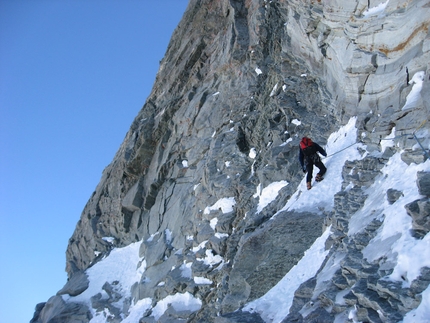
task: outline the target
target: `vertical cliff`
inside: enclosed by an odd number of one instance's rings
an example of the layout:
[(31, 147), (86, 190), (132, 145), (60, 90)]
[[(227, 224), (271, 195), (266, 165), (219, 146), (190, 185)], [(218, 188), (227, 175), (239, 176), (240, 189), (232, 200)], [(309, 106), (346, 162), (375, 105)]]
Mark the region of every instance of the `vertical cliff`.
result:
[[(355, 310), (359, 321), (394, 322), (418, 306), (430, 279), (426, 268), (405, 288), (396, 283), (394, 292), (384, 281), (394, 271), (396, 258), (382, 254), (378, 257), (367, 257), (363, 250), (377, 234), (387, 214), (376, 216), (378, 208), (367, 207), (368, 189), (387, 178), (382, 176), (384, 167), (397, 155), (405, 165), (418, 165), (409, 181), (415, 182), (417, 171), (421, 171), (420, 202), (400, 199), (407, 194), (381, 184), (381, 198), (386, 198), (419, 219), (414, 239), (426, 239), (428, 230), (428, 201), (426, 174), (430, 169), (423, 150), (429, 148), (429, 82), (430, 40), (428, 35), (430, 7), (427, 1), (335, 1), (191, 0), (181, 22), (175, 31), (162, 61), (151, 93), (137, 116), (112, 162), (103, 172), (102, 179), (84, 209), (67, 249), (67, 270), (70, 282), (37, 313), (34, 322), (87, 322), (92, 319), (111, 322), (126, 322), (130, 310), (145, 299), (150, 303), (135, 322), (180, 322), (255, 322), (272, 321), (257, 310), (236, 311), (265, 294), (289, 273), (323, 232), (328, 232), (325, 257), (318, 272), (324, 272), (330, 262), (336, 269), (326, 284), (318, 283), (317, 275), (304, 279), (283, 322), (310, 322), (318, 316), (321, 322), (333, 322)], [(345, 148), (351, 149), (341, 166), (329, 169), (325, 181), (338, 181), (337, 190), (320, 192), (320, 196), (331, 196), (331, 202), (319, 204), (317, 186), (310, 192), (302, 190), (303, 173), (297, 160), (299, 139), (307, 134), (323, 146), (334, 145), (333, 156)], [(126, 288), (120, 284), (121, 277), (107, 281), (97, 293), (82, 297), (91, 287), (90, 270), (122, 248), (131, 246), (137, 255), (138, 278)], [(172, 306), (157, 316), (157, 303), (178, 294), (191, 295), (197, 307), (181, 312)], [(263, 203), (263, 189), (278, 184), (275, 196), (267, 204)], [(301, 196), (303, 207), (291, 206)], [(355, 222), (367, 219), (358, 230)], [(350, 132), (340, 130), (347, 124)], [(304, 309), (312, 301), (313, 307)]]

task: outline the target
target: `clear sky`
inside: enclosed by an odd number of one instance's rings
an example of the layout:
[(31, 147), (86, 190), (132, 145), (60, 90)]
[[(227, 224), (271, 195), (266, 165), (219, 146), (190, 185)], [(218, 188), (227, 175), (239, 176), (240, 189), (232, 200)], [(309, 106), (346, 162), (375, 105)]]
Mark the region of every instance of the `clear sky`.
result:
[(68, 241), (84, 207), (100, 179), (102, 171), (112, 160), (134, 118), (143, 105), (153, 85), (160, 61), (164, 54), (173, 31), (184, 13), (188, 0), (60, 0), (0, 0), (0, 314), (0, 323), (19, 323), (31, 321), (36, 303), (45, 302), (66, 284), (65, 253)]

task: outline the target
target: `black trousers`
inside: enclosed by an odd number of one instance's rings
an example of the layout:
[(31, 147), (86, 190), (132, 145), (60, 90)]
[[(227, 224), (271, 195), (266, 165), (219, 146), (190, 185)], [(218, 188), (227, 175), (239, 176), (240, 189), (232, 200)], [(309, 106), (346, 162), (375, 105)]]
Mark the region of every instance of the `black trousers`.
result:
[(319, 167), (319, 173), (322, 177), (324, 175), (327, 170), (325, 166), (321, 161), (322, 160), (319, 160), (315, 162), (309, 161), (307, 162), (306, 167), (307, 174), (306, 178), (306, 182), (310, 182), (312, 181), (313, 171), (313, 166), (315, 165), (318, 169)]

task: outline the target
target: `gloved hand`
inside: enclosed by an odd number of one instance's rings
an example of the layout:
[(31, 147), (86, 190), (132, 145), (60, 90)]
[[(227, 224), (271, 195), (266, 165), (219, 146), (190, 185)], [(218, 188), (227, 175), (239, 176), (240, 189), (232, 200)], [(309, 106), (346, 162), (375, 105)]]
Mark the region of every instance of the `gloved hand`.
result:
[(307, 172), (306, 167), (303, 167), (302, 171), (303, 169), (303, 173), (306, 173)]

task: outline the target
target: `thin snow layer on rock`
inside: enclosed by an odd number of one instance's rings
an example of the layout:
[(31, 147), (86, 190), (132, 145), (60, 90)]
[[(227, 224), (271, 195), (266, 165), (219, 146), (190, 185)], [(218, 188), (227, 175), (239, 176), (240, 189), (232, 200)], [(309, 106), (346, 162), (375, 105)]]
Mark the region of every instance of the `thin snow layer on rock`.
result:
[(111, 244), (115, 242), (115, 238), (113, 237), (103, 237), (102, 240), (107, 241), (105, 242), (111, 243)]
[(209, 207), (206, 207), (204, 211), (204, 214), (211, 214), (209, 213), (213, 210), (217, 210), (221, 209), (222, 213), (228, 213), (233, 211), (233, 207), (236, 203), (234, 197), (230, 197), (228, 198), (223, 198), (219, 200), (213, 205)]
[(297, 126), (301, 125), (301, 121), (297, 119), (293, 119), (291, 122), (291, 123), (296, 125)]
[(192, 262), (189, 262), (187, 263), (184, 261), (180, 268), (182, 277), (191, 279), (192, 277), (192, 272), (191, 265), (192, 267)]
[(256, 194), (253, 195), (254, 198), (259, 198), (259, 202), (257, 208), (257, 213), (259, 213), (269, 204), (276, 199), (276, 198), (278, 194), (279, 190), (288, 185), (288, 181), (281, 181), (277, 182), (274, 182), (270, 184), (263, 189), (261, 189), (261, 184), (258, 185)]
[[(147, 298), (140, 300), (134, 304), (132, 304), (129, 310), (129, 313), (127, 317), (120, 322), (123, 323), (134, 323), (139, 321), (152, 306), (152, 302), (150, 298)], [(109, 318), (111, 314), (108, 308), (105, 308), (103, 312), (98, 312), (90, 321), (90, 323), (104, 323), (109, 322)]]
[[(130, 290), (132, 285), (140, 280), (146, 268), (146, 262), (139, 255), (139, 249), (141, 242), (137, 242), (123, 248), (116, 248), (104, 259), (100, 261), (86, 271), (89, 281), (89, 287), (82, 293), (74, 297), (66, 296), (62, 296), (66, 302), (85, 303), (91, 308), (90, 298), (100, 292), (104, 297), (106, 293), (102, 288), (105, 283), (115, 285), (115, 289), (122, 297), (117, 306), (122, 309), (122, 304), (126, 297), (130, 297)], [(104, 317), (103, 313), (94, 313), (91, 323), (98, 323), (100, 314)]]
[(409, 82), (408, 84), (413, 84), (413, 86), (411, 90), (406, 99), (405, 105), (403, 106), (402, 110), (405, 110), (416, 107), (416, 104), (421, 97), (420, 93), (422, 88), (425, 75), (426, 74), (422, 71), (415, 73), (413, 77)]
[(229, 236), (229, 234), (223, 233), (218, 233), (218, 232), (213, 235), (219, 239), (225, 238)]
[[(342, 127), (336, 132), (330, 135), (325, 149), (329, 157), (321, 159), (327, 168), (327, 172), (324, 176), (325, 180), (319, 183), (313, 182), (313, 188), (308, 191), (306, 187), (306, 179), (305, 175), (297, 190), (282, 209), (275, 214), (275, 215), (283, 211), (288, 210), (306, 211), (313, 212), (332, 209), (334, 205), (334, 201), (333, 197), (335, 193), (341, 190), (342, 180), (342, 169), (346, 161), (351, 161), (361, 159), (365, 156), (361, 156), (357, 148), (365, 146), (356, 142), (357, 132), (355, 125), (356, 121), (356, 117), (352, 117), (346, 125)], [(318, 168), (314, 166), (314, 175), (318, 173)], [(317, 138), (313, 139), (318, 142)]]
[(152, 315), (156, 321), (161, 317), (168, 308), (169, 304), (178, 312), (185, 311), (189, 311), (193, 312), (199, 310), (202, 304), (201, 300), (196, 298), (188, 292), (182, 293), (184, 294), (179, 293), (172, 295), (170, 295), (163, 299), (159, 301), (152, 311)]
[(271, 289), (262, 297), (251, 302), (246, 305), (243, 310), (251, 313), (258, 312), (265, 322), (276, 323), (282, 321), (288, 314), (293, 301), (295, 291), (299, 287), (301, 283), (313, 277), (316, 273), (330, 250), (325, 250), (325, 243), (330, 233), (330, 227), (314, 243), (305, 253), (302, 259)]
[(270, 94), (270, 98), (271, 97), (275, 95), (278, 88), (278, 83), (276, 83), (272, 90)]
[[(122, 323), (132, 323), (139, 322), (139, 321), (144, 315), (152, 306), (152, 301), (149, 297), (144, 299), (140, 300), (130, 307), (129, 314), (125, 319), (120, 322)], [(100, 323), (106, 323), (106, 319), (105, 321), (101, 321)], [(91, 323), (93, 323), (92, 320)]]
[(210, 284), (208, 285), (212, 284), (212, 281), (210, 279), (203, 277), (202, 277), (197, 276), (193, 278), (195, 283), (199, 285), (203, 285)]
[(388, 4), (389, 0), (385, 1), (387, 2), (381, 3), (375, 7), (370, 8), (363, 12), (363, 16), (366, 17), (374, 16), (375, 15), (382, 15), (385, 9)]
[[(409, 287), (411, 282), (420, 275), (420, 269), (425, 266), (430, 267), (430, 233), (420, 240), (411, 236), (412, 222), (404, 207), (407, 204), (421, 198), (416, 184), (417, 172), (422, 171), (430, 171), (430, 160), (418, 165), (414, 164), (407, 165), (402, 161), (400, 153), (395, 153), (381, 171), (382, 173), (372, 186), (365, 191), (368, 197), (363, 207), (351, 217), (348, 234), (353, 235), (363, 230), (372, 220), (377, 219), (383, 222), (379, 229), (377, 234), (363, 250), (363, 256), (370, 262), (384, 257), (387, 263), (395, 264), (394, 271), (389, 277), (394, 280), (403, 282), (403, 287)], [(402, 192), (402, 196), (394, 203), (390, 204), (386, 197), (386, 193), (391, 187)]]
[(381, 141), (380, 145), (381, 147), (381, 151), (383, 152), (389, 147), (394, 147), (395, 145), (394, 140), (393, 140), (395, 137), (395, 131), (396, 127), (393, 127), (392, 131), (391, 131), (390, 135), (389, 135), (382, 140)]
[(220, 265), (216, 268), (221, 269), (224, 263), (224, 259), (219, 255), (214, 255), (212, 250), (210, 249), (209, 249), (205, 251), (206, 258), (197, 258), (197, 261), (200, 261), (209, 266), (212, 267), (215, 265)]
[(210, 224), (211, 228), (215, 231), (217, 223), (218, 223), (218, 218), (216, 217), (210, 220)]
[(208, 240), (204, 240), (206, 241), (201, 242), (198, 246), (191, 249), (193, 251), (191, 252), (197, 253), (197, 252), (205, 247), (207, 242), (208, 242)]
[(160, 232), (155, 232), (157, 233), (151, 234), (151, 236), (145, 241), (149, 242), (153, 241), (154, 237), (160, 234)]

